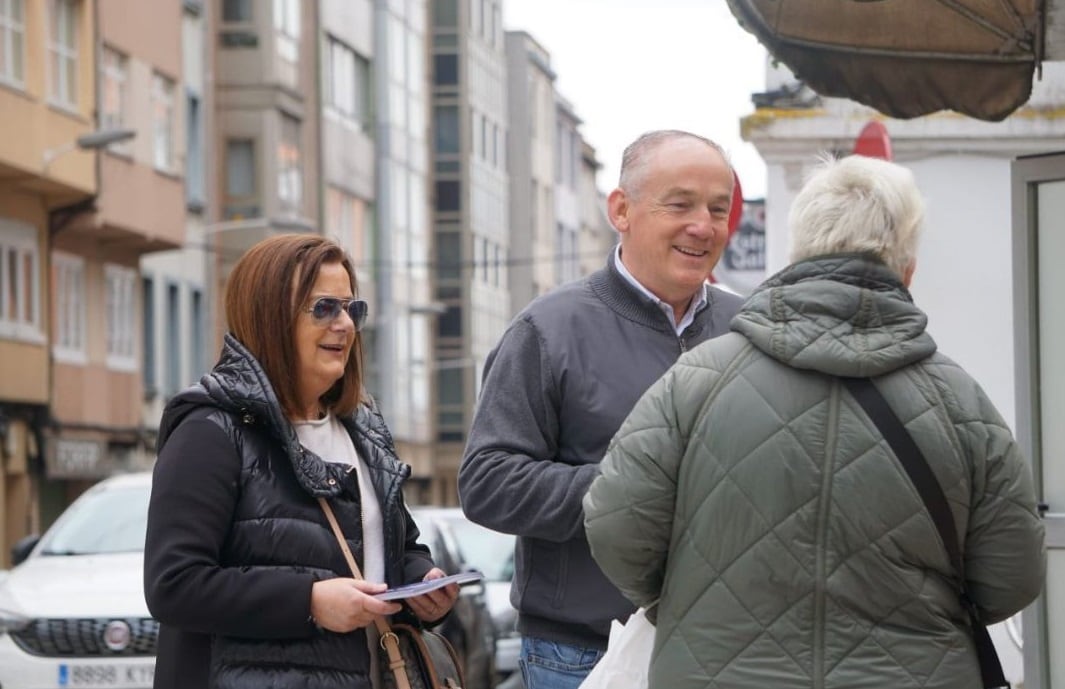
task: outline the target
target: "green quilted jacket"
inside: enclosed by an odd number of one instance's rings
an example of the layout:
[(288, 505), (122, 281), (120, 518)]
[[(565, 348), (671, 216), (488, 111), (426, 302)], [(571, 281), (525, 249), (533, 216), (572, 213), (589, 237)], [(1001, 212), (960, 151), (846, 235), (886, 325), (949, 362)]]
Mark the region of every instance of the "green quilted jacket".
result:
[(586, 532), (596, 561), (624, 594), (639, 606), (659, 600), (649, 685), (654, 689), (928, 688), (979, 689), (980, 676), (967, 618), (956, 593), (956, 576), (920, 497), (872, 423), (835, 376), (871, 377), (928, 459), (950, 502), (964, 553), (967, 587), (988, 623), (1005, 619), (1032, 601), (1042, 588), (1046, 554), (1029, 469), (1008, 428), (976, 381), (939, 352), (908, 292), (883, 264), (858, 254), (815, 258), (789, 267), (762, 285), (731, 323), (734, 332), (693, 348), (643, 396), (615, 437), (584, 502)]

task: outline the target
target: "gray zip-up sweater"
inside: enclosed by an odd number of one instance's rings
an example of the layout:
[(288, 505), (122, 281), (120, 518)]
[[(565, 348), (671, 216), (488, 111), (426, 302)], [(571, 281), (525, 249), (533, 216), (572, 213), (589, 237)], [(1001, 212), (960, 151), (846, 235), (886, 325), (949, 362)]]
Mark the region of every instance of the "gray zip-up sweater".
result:
[(619, 275), (612, 253), (606, 267), (584, 279), (559, 288), (535, 300), (515, 318), (486, 362), (481, 394), (458, 477), (458, 488), (464, 511), (471, 520), (496, 530), (518, 535), (511, 601), (518, 611), (521, 634), (593, 648), (605, 648), (611, 619), (625, 619), (635, 609), (606, 578), (592, 559), (584, 533), (582, 499), (615, 432), (643, 392), (669, 368), (683, 351), (728, 330), (728, 323), (742, 303), (739, 297), (709, 286), (706, 305), (679, 338), (664, 311)]

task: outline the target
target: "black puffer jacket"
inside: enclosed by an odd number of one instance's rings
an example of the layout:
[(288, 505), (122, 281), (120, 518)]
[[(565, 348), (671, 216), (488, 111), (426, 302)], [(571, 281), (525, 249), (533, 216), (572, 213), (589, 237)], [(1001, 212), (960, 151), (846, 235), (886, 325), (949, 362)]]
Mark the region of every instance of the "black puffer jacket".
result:
[[(310, 620), (310, 588), (316, 580), (349, 575), (343, 556), (315, 498), (328, 497), (357, 560), (362, 561), (361, 507), (356, 476), (343, 465), (326, 462), (301, 446), (259, 364), (237, 341), (227, 336), (219, 364), (199, 382), (168, 403), (161, 425), (145, 551), (145, 595), (152, 614), (161, 622), (155, 681), (155, 689), (249, 689), (303, 687), (326, 689), (370, 688), (370, 662), (365, 631), (337, 634), (318, 629)], [(370, 471), (383, 516), (387, 583), (392, 586), (419, 580), (433, 567), (427, 548), (416, 543), (418, 532), (403, 502), (401, 486), (411, 469), (396, 458), (391, 437), (377, 410), (363, 406), (343, 422)]]

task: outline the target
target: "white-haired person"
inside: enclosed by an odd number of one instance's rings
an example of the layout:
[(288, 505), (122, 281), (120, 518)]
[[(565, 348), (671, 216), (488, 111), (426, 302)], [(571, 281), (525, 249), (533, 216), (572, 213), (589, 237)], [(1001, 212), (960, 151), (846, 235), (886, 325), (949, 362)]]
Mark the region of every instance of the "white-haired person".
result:
[[(593, 555), (605, 574), (635, 605), (650, 606), (657, 632), (649, 672), (651, 688), (793, 689), (867, 687), (969, 689), (981, 686), (981, 673), (966, 607), (958, 594), (963, 584), (984, 623), (998, 622), (1024, 608), (1040, 593), (1045, 573), (1044, 535), (1029, 470), (1006, 424), (975, 380), (937, 348), (908, 290), (915, 269), (924, 205), (912, 174), (899, 164), (852, 156), (822, 162), (794, 200), (789, 219), (793, 263), (760, 285), (731, 323), (732, 332), (687, 352), (642, 398), (617, 433), (584, 502), (586, 532)], [(927, 463), (953, 520), (965, 571), (959, 576), (918, 490), (877, 424), (850, 390), (855, 378), (871, 381)]]

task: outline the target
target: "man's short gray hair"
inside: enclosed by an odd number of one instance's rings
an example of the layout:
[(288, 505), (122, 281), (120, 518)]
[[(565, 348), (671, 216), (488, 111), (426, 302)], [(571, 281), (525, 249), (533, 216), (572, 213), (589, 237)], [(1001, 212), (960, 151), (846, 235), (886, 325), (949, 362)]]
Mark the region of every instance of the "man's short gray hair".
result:
[(669, 141), (686, 138), (701, 142), (717, 151), (729, 165), (728, 155), (720, 145), (707, 138), (682, 130), (656, 130), (644, 133), (625, 148), (623, 154), (618, 187), (630, 197), (638, 197), (646, 177), (647, 164), (651, 153), (659, 146)]
[(837, 160), (829, 156), (823, 158), (792, 203), (788, 223), (791, 240), (791, 258), (793, 262), (820, 255), (856, 252), (873, 252), (901, 277), (916, 258), (917, 245), (924, 215), (924, 204), (912, 173), (907, 168), (879, 159), (852, 155)]

